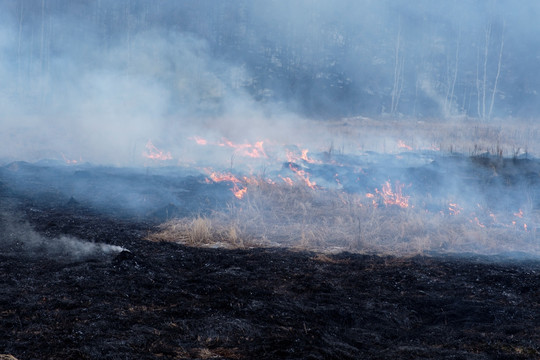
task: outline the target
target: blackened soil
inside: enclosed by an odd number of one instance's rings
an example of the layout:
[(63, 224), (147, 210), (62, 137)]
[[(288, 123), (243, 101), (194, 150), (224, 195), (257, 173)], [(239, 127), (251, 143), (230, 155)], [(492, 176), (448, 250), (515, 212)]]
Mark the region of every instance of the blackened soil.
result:
[(540, 357), (540, 264), (533, 262), (502, 262), (484, 258), (440, 258), (434, 257), (396, 258), (349, 254), (328, 255), (272, 249), (231, 250), (190, 248), (170, 243), (153, 243), (143, 239), (153, 225), (106, 218), (80, 209), (39, 209), (24, 205), (17, 210), (43, 235), (52, 238), (62, 234), (123, 246), (130, 251), (82, 258), (25, 253), (23, 248), (5, 244), (0, 255), (0, 353), (9, 353), (20, 359), (205, 359), (209, 358), (236, 359), (535, 359)]

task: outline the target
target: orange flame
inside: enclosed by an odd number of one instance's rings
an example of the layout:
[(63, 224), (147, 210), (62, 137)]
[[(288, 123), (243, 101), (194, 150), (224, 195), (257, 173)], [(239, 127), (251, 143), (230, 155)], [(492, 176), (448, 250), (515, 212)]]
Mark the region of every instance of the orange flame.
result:
[(461, 208), (455, 203), (450, 203), (449, 206), (448, 211), (449, 209), (450, 214), (455, 216), (461, 213)]
[(307, 155), (307, 154), (309, 150), (307, 149), (303, 149), (302, 152), (301, 159), (306, 161), (309, 162), (310, 162), (310, 160)]
[(284, 177), (280, 175), (279, 176), (284, 182), (290, 186), (293, 186), (294, 184), (293, 180), (289, 177)]
[(394, 191), (392, 191), (392, 187), (390, 181), (386, 181), (383, 185), (381, 191), (375, 189), (376, 193), (382, 196), (384, 204), (388, 206), (389, 205), (396, 205), (402, 208), (406, 208), (410, 205), (408, 204), (410, 196), (406, 196), (402, 194), (402, 190), (404, 185), (396, 181), (394, 188)]
[[(479, 217), (474, 217), (474, 222), (477, 223), (475, 224), (482, 228), (483, 228), (487, 227), (483, 224), (482, 224), (478, 218)], [(473, 220), (468, 220), (472, 223), (473, 221)]]
[[(241, 199), (245, 195), (247, 191), (247, 187), (242, 187), (238, 185), (242, 183), (242, 181), (232, 174), (228, 173), (219, 174), (221, 173), (212, 172), (209, 176), (212, 181), (216, 183), (221, 182), (231, 182), (234, 186), (230, 189), (233, 193), (236, 198)], [(206, 178), (206, 182), (208, 183), (211, 181)]]
[(259, 141), (254, 144), (244, 143), (246, 144), (236, 144), (229, 140), (223, 138), (223, 141), (217, 145), (224, 147), (226, 146), (235, 149), (235, 153), (236, 153), (242, 156), (255, 158), (268, 157), (263, 147), (263, 141)]
[(232, 188), (234, 189), (231, 189), (235, 197), (239, 199), (242, 199), (247, 192), (247, 188), (238, 188), (236, 185)]
[(214, 172), (213, 172), (209, 175), (211, 179), (211, 180), (215, 182), (219, 182), (228, 181), (236, 184), (240, 183), (240, 180), (235, 176), (229, 173), (221, 174)]
[(161, 150), (154, 146), (150, 139), (145, 146), (147, 150), (143, 152), (143, 156), (150, 159), (157, 160), (171, 160), (172, 158), (171, 153), (169, 152), (165, 153)]
[(287, 150), (286, 153), (287, 160), (289, 163), (294, 162), (299, 158), (292, 152), (293, 151)]
[(342, 185), (341, 182), (339, 178), (339, 174), (337, 172), (334, 176), (335, 180), (338, 185), (338, 187), (340, 187), (341, 189)]
[(398, 147), (404, 149), (409, 150), (407, 151), (411, 151), (414, 149), (410, 146), (405, 144), (403, 140), (398, 140)]
[(293, 151), (287, 150), (287, 158), (288, 162), (294, 162), (299, 160), (303, 160), (305, 162), (312, 164), (321, 164), (322, 162), (323, 161), (316, 160), (309, 157), (308, 154), (309, 150), (307, 149), (302, 149), (300, 155), (295, 154)]
[(61, 153), (62, 157), (66, 164), (76, 164), (80, 162), (82, 162), (82, 158), (79, 159), (81, 160), (70, 159), (66, 157), (63, 153)]
[(310, 180), (310, 174), (305, 171), (294, 166), (290, 162), (289, 167), (298, 177), (304, 181), (306, 185), (312, 189), (316, 189), (316, 183)]
[(206, 145), (210, 144), (215, 145), (222, 147), (229, 147), (234, 149), (234, 153), (242, 156), (255, 158), (268, 157), (263, 147), (264, 141), (258, 141), (253, 144), (247, 143), (237, 144), (229, 140), (224, 138), (219, 142), (215, 143), (211, 143), (207, 140), (199, 136), (194, 136), (188, 139), (193, 140), (199, 145)]
[(198, 145), (207, 145), (208, 143), (208, 141), (207, 140), (203, 138), (198, 136), (193, 136), (195, 137), (189, 138), (195, 141)]
[(371, 193), (367, 193), (364, 195), (368, 198), (372, 199), (372, 204), (376, 209), (378, 206), (378, 204), (376, 199), (375, 198), (375, 194)]

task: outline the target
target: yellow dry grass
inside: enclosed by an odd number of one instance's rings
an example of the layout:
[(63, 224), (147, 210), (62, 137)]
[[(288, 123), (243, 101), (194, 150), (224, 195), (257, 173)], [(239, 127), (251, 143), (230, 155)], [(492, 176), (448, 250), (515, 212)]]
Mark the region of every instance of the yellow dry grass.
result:
[(407, 146), (412, 150), (430, 150), (471, 155), (479, 155), (485, 153), (498, 156), (511, 157), (519, 155), (530, 154), (534, 156), (540, 156), (540, 144), (537, 140), (540, 136), (540, 127), (537, 122), (530, 119), (520, 119), (514, 118), (494, 119), (488, 122), (484, 122), (474, 118), (458, 117), (443, 120), (433, 119), (418, 120), (414, 119), (374, 119), (362, 117), (353, 117), (325, 123), (325, 131), (327, 135), (334, 139), (333, 143), (339, 149), (349, 150), (358, 149), (386, 153), (407, 150)]
[[(422, 203), (433, 203), (434, 199), (411, 199), (410, 207), (384, 206), (381, 202), (376, 206), (362, 194), (350, 194), (337, 190), (313, 190), (303, 185), (270, 184), (262, 180), (248, 184), (245, 198), (230, 203), (226, 209), (203, 217), (176, 219), (162, 225), (160, 230), (148, 237), (155, 241), (173, 241), (192, 246), (207, 246), (237, 248), (260, 246), (281, 246), (330, 252), (343, 251), (396, 254), (414, 254), (430, 252), (471, 252), (491, 254), (510, 251), (540, 254), (540, 245), (534, 225), (524, 230), (522, 221), (512, 226), (512, 214), (495, 214), (497, 218), (506, 219), (502, 224), (492, 221), (487, 214), (477, 214), (466, 210), (453, 214), (447, 211), (433, 212), (426, 211)], [(501, 157), (511, 157), (529, 155), (540, 156), (540, 128), (528, 119), (495, 119), (487, 123), (468, 118), (418, 121), (414, 119), (369, 119), (362, 116), (315, 124), (305, 131), (304, 137), (329, 145), (325, 152), (330, 155), (334, 152), (356, 153), (367, 150), (383, 153), (409, 150), (416, 151), (429, 150), (478, 156), (487, 153)], [(540, 217), (534, 214), (531, 207), (527, 211), (533, 224), (537, 223)], [(447, 208), (449, 202), (435, 204), (434, 208)]]
[(525, 231), (517, 226), (487, 225), (465, 213), (454, 215), (442, 212), (429, 212), (412, 204), (407, 209), (396, 206), (386, 206), (381, 203), (374, 205), (373, 200), (359, 194), (348, 194), (338, 190), (314, 190), (304, 186), (275, 185), (261, 181), (254, 185), (249, 185), (245, 198), (231, 203), (226, 210), (215, 212), (205, 217), (175, 219), (163, 224), (158, 232), (147, 237), (154, 241), (171, 241), (193, 246), (208, 246), (232, 248), (242, 248), (260, 246), (277, 246), (327, 252), (351, 251), (350, 252), (409, 255), (431, 252), (443, 253), (466, 252), (493, 254), (509, 251), (520, 251), (540, 254), (540, 245), (534, 230)]

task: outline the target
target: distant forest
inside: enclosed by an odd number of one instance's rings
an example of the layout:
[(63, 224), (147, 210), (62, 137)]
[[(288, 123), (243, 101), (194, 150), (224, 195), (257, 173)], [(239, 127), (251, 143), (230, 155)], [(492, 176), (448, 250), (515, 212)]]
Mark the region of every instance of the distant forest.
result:
[(349, 116), (386, 116), (400, 118), (443, 118), (466, 116), (487, 120), (497, 117), (534, 117), (540, 114), (540, 24), (540, 3), (536, 1), (456, 1), (346, 0), (331, 1), (313, 0), (276, 1), (248, 0), (168, 0), (5, 0), (0, 6), (0, 78), (4, 88), (1, 95), (38, 109), (55, 100), (55, 94), (84, 75), (115, 72), (123, 76), (144, 77), (151, 87), (159, 82), (170, 113), (188, 108), (195, 113), (220, 112), (228, 100), (241, 93), (262, 106), (276, 106), (311, 117), (326, 118)]

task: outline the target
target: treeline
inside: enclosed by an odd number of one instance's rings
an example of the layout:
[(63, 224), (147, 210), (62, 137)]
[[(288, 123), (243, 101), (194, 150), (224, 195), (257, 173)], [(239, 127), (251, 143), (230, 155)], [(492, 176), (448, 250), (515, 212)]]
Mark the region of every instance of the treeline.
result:
[[(516, 116), (529, 117), (539, 114), (540, 75), (537, 71), (540, 38), (533, 36), (538, 27), (534, 18), (540, 7), (531, 1), (521, 2), (519, 10), (508, 1), (487, 1), (477, 5), (467, 1), (437, 2), (422, 0), (413, 3), (405, 1), (361, 1), (343, 0), (335, 2), (318, 0), (278, 1), (246, 0), (222, 1), (122, 0), (117, 1), (51, 0), (9, 0), (1, 5), (4, 22), (9, 28), (10, 45), (3, 48), (11, 73), (16, 75), (9, 88), (11, 93), (28, 98), (45, 98), (52, 85), (61, 75), (52, 63), (67, 59), (79, 69), (99, 67), (103, 54), (117, 48), (124, 49), (115, 53), (115, 69), (129, 74), (139, 72), (136, 59), (152, 49), (137, 40), (140, 34), (149, 34), (146, 38), (168, 37), (173, 48), (176, 33), (198, 41), (197, 49), (204, 57), (241, 70), (232, 73), (215, 66), (210, 69), (221, 82), (232, 89), (246, 91), (255, 101), (267, 104), (277, 103), (309, 116), (326, 117), (358, 115), (404, 117), (437, 117), (468, 116), (488, 120), (494, 117)], [(183, 75), (177, 68), (183, 65), (170, 58), (170, 67), (163, 81), (173, 88)]]

